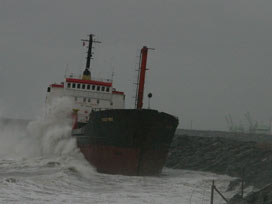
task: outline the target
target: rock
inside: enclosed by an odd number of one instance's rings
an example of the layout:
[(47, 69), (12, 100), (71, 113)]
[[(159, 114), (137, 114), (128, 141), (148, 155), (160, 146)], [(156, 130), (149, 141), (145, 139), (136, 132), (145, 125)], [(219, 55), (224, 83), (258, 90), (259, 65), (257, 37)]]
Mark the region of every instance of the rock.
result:
[(233, 177), (241, 178), (244, 169), (244, 177), (246, 186), (252, 185), (258, 188), (261, 188), (268, 184), (272, 183), (272, 148), (268, 145), (262, 145), (255, 141), (236, 140), (232, 138), (230, 139), (223, 137), (207, 137), (195, 136), (179, 135), (174, 138), (166, 164), (166, 166), (171, 168), (182, 169), (206, 171), (221, 174), (226, 174)]

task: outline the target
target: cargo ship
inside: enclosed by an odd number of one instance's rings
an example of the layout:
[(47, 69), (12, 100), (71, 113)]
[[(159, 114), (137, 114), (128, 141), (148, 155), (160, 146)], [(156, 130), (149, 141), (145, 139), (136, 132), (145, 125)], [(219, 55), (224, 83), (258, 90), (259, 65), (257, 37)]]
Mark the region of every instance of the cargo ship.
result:
[(111, 79), (96, 79), (91, 75), (90, 64), (93, 55), (92, 51), (93, 43), (98, 43), (91, 34), (87, 40), (82, 40), (84, 45), (87, 42), (88, 46), (86, 65), (82, 75), (78, 77), (71, 74), (62, 83), (49, 85), (47, 92), (46, 103), (50, 104), (55, 97), (70, 97), (74, 104), (71, 108), (71, 117), (73, 118), (72, 131), (72, 136), (76, 138), (78, 148), (80, 149), (84, 156), (97, 171), (102, 173), (138, 176), (155, 175), (160, 174), (167, 158), (169, 148), (171, 144), (178, 122), (177, 118), (169, 114), (148, 108), (144, 109), (143, 106), (144, 90), (147, 56), (149, 48), (145, 46), (141, 49), (139, 67), (138, 81), (134, 109), (125, 109), (125, 93), (114, 88)]

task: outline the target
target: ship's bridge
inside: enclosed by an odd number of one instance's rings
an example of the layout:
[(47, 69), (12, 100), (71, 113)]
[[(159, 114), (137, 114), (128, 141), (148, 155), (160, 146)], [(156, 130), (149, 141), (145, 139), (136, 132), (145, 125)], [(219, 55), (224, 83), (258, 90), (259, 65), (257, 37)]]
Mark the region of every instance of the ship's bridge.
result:
[(74, 105), (70, 108), (78, 110), (79, 121), (83, 122), (87, 121), (90, 113), (94, 110), (119, 109), (123, 109), (125, 105), (125, 96), (124, 92), (118, 91), (112, 87), (112, 80), (104, 79), (105, 80), (100, 79), (96, 79), (92, 78), (91, 80), (85, 80), (78, 77), (77, 79), (74, 75), (70, 75), (64, 79), (66, 80), (59, 84), (51, 84), (48, 88), (48, 92), (46, 102), (48, 104), (50, 104), (54, 98), (66, 96), (72, 99)]

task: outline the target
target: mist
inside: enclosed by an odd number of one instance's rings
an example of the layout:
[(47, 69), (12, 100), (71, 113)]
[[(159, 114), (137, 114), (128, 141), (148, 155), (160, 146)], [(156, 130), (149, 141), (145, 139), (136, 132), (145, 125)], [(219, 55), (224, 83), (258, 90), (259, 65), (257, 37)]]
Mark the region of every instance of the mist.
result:
[(94, 52), (94, 59), (91, 64), (93, 76), (110, 78), (114, 71), (114, 85), (117, 89), (126, 93), (126, 108), (133, 108), (134, 98), (135, 67), (137, 67), (139, 52), (143, 45), (155, 48), (148, 56), (148, 71), (147, 76), (144, 107), (147, 107), (147, 94), (152, 91), (151, 107), (178, 116), (180, 120), (180, 127), (187, 128), (201, 129), (224, 130), (228, 128), (225, 119), (225, 115), (231, 114), (237, 124), (243, 119), (246, 112), (250, 112), (255, 121), (267, 124), (271, 117), (271, 110), (272, 98), (270, 92), (272, 72), (271, 68), (272, 64), (270, 57), (272, 44), (270, 38), (272, 32), (271, 21), (272, 15), (270, 11), (272, 1), (255, 1), (251, 0), (227, 1), (208, 0), (204, 2), (199, 0), (171, 1), (102, 1), (83, 1), (61, 0), (56, 2), (46, 1), (36, 1), (0, 0), (0, 72), (0, 89), (1, 97), (0, 102), (6, 106), (5, 117), (35, 119), (39, 113), (40, 108), (44, 103), (47, 86), (52, 83), (63, 81), (66, 70), (78, 74), (83, 71), (85, 63), (86, 49), (82, 47), (80, 40), (86, 38), (88, 34), (93, 33), (102, 44), (95, 45)]
[(71, 101), (67, 98), (57, 98), (51, 104), (44, 108), (43, 114), (33, 121), (15, 120), (2, 120), (0, 126), (0, 137), (1, 141), (0, 146), (0, 154), (1, 158), (7, 157), (7, 159), (14, 158), (23, 158), (44, 156), (57, 155), (63, 155), (74, 154), (80, 152), (77, 148), (75, 139), (71, 135), (71, 123), (69, 108), (66, 108), (71, 105)]

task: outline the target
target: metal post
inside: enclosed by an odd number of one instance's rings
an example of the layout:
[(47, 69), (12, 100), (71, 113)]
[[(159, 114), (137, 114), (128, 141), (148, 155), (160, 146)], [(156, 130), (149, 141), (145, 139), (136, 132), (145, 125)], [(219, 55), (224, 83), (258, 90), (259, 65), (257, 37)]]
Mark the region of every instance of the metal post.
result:
[(212, 181), (211, 192), (211, 199), (210, 204), (213, 204), (214, 194), (214, 180)]
[(138, 84), (137, 102), (137, 109), (142, 109), (143, 103), (144, 86), (145, 82), (146, 67), (147, 61), (148, 49), (145, 45), (141, 50), (141, 61), (140, 72)]
[(229, 204), (229, 202), (223, 195), (216, 187), (215, 185), (214, 188), (219, 195), (225, 200), (227, 204)]
[(213, 204), (214, 196), (214, 189), (216, 191), (227, 204), (229, 204), (229, 202), (224, 196), (216, 187), (214, 183), (214, 181), (213, 179), (211, 190), (211, 202), (209, 203)]
[(148, 109), (150, 109), (150, 102), (152, 95), (152, 93), (149, 93), (148, 96)]

